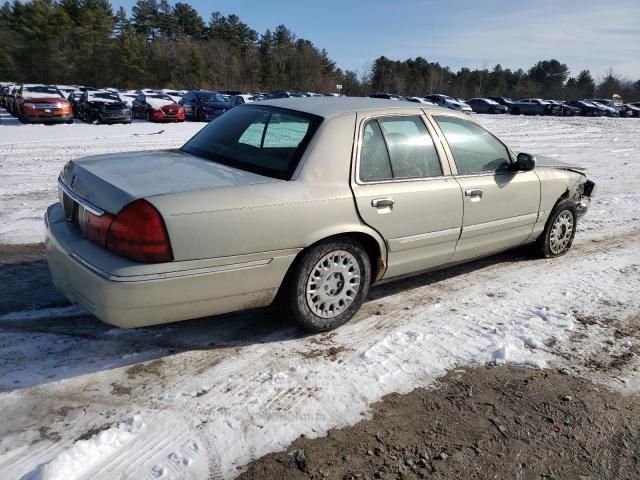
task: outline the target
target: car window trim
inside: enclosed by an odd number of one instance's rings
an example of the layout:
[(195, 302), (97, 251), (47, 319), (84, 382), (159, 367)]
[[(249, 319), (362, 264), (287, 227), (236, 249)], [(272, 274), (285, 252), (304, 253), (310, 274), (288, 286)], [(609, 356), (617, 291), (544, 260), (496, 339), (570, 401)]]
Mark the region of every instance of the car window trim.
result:
[[(420, 109), (412, 112), (393, 112), (377, 113), (363, 116), (358, 118), (358, 126), (356, 139), (356, 154), (353, 178), (356, 184), (360, 186), (390, 183), (403, 183), (421, 181), (429, 181), (452, 177), (449, 162), (447, 161), (446, 153), (436, 141), (437, 133), (432, 127), (423, 110)], [(429, 177), (399, 178), (367, 181), (362, 179), (360, 175), (360, 171), (365, 124), (370, 120), (387, 117), (416, 117), (420, 117), (427, 131), (433, 142), (441, 167), (442, 175)], [(389, 150), (388, 155), (391, 163)]]

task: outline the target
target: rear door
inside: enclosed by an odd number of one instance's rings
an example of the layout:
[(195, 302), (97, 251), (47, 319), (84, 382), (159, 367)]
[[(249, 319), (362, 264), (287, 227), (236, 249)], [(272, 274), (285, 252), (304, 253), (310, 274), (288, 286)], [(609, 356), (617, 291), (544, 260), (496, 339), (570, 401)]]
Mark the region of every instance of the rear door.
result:
[(462, 218), (462, 199), (461, 188), (453, 177), (441, 144), (433, 141), (434, 130), (423, 115), (414, 113), (404, 115), (400, 114), (362, 117), (358, 118), (359, 136), (356, 164), (352, 181), (352, 187), (360, 216), (369, 225), (380, 233), (387, 243), (388, 251), (388, 267), (384, 278), (388, 278), (431, 268), (446, 263), (452, 256), (460, 233)]
[(510, 153), (504, 144), (482, 127), (474, 122), (457, 117), (445, 115), (437, 115), (432, 118), (443, 135), (446, 149), (453, 159), (453, 173), (463, 192), (464, 210), (461, 235), (453, 257), (454, 261), (464, 260), (524, 243), (531, 235), (538, 216), (540, 201), (540, 181), (535, 171), (514, 171), (511, 166), (513, 161)]

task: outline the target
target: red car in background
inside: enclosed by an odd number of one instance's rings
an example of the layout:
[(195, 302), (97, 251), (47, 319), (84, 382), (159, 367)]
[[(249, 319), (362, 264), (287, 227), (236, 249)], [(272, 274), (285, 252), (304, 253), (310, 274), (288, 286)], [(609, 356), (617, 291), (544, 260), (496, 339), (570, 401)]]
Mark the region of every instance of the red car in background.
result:
[(166, 121), (183, 122), (185, 119), (185, 112), (183, 107), (175, 102), (168, 95), (161, 93), (140, 92), (137, 97), (133, 100), (132, 104), (133, 118), (145, 118), (149, 121), (158, 122)]
[(50, 85), (26, 84), (20, 86), (16, 94), (14, 110), (18, 118), (24, 123), (31, 123), (35, 122), (44, 123), (73, 123), (73, 112), (70, 104), (58, 88)]

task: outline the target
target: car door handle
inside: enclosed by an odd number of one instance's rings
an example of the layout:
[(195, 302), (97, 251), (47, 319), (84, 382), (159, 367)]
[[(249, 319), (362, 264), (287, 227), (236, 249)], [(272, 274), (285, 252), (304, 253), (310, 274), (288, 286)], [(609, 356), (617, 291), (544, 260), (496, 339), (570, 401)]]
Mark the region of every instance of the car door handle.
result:
[(476, 197), (482, 198), (483, 192), (483, 190), (479, 189), (466, 189), (465, 192), (465, 196), (473, 198)]
[(379, 199), (374, 199), (371, 201), (371, 205), (376, 208), (389, 208), (394, 206), (395, 202), (392, 198), (377, 198)]

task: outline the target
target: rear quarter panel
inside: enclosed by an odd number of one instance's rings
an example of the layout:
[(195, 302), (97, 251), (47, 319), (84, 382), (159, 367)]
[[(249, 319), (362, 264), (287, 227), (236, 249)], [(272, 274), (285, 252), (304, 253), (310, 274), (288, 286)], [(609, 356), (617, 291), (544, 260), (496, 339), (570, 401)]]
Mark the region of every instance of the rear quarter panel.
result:
[[(324, 122), (301, 160), (301, 165), (291, 181), (280, 181), (271, 183), (211, 189), (150, 197), (148, 199), (163, 215), (172, 244), (175, 260), (201, 259), (303, 248), (328, 236), (350, 231), (365, 232), (378, 237), (376, 233), (359, 220), (349, 182), (350, 167), (354, 135), (355, 115), (344, 115)], [(382, 246), (383, 240), (376, 238)]]

